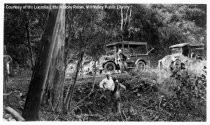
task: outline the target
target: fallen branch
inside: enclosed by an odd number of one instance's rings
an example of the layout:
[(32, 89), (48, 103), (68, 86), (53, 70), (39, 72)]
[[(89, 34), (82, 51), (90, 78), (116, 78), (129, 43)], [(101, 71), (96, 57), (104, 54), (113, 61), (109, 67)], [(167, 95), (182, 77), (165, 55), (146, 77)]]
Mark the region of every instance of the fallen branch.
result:
[(10, 93), (3, 93), (3, 96), (8, 96), (12, 94), (12, 92), (8, 92)]
[(5, 108), (5, 111), (9, 113), (18, 121), (25, 121), (25, 119), (16, 111), (12, 108), (8, 106), (8, 107)]
[(91, 90), (89, 94), (78, 102), (76, 105), (78, 106), (79, 104), (89, 97), (90, 97), (91, 93), (92, 95), (93, 90)]
[(125, 113), (124, 112), (123, 110), (122, 112), (121, 117), (122, 119), (122, 114), (125, 116), (125, 120), (128, 121), (128, 119)]

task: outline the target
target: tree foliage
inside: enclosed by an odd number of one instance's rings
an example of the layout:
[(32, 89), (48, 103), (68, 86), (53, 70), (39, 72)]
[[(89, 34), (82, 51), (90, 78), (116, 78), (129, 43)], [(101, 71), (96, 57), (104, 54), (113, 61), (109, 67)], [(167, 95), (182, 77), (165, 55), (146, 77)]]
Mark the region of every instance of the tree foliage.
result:
[[(15, 66), (19, 65), (20, 66), (27, 67), (31, 67), (33, 66), (35, 62), (35, 58), (37, 57), (38, 52), (38, 48), (40, 41), (42, 35), (45, 28), (47, 18), (48, 10), (27, 10), (5, 9), (4, 22), (5, 22), (4, 26), (4, 45), (6, 46), (7, 52), (12, 57), (14, 61), (13, 62)], [(31, 61), (30, 61), (32, 58), (33, 62), (33, 65)]]
[[(72, 51), (81, 50), (85, 51), (94, 46), (98, 47), (102, 46), (106, 43), (116, 41), (121, 41), (123, 35), (125, 36), (129, 34), (129, 40), (136, 41), (146, 41), (150, 46), (155, 48), (154, 53), (162, 57), (169, 52), (168, 47), (173, 44), (185, 42), (196, 44), (201, 43), (206, 44), (206, 4), (150, 4), (131, 4), (129, 9), (79, 9), (66, 9), (67, 13), (66, 14), (66, 42), (68, 45), (68, 49)], [(34, 61), (37, 55), (39, 42), (42, 34), (45, 28), (48, 10), (43, 9), (41, 10), (13, 10), (5, 9), (5, 18), (4, 39), (7, 50), (14, 60), (14, 63), (21, 65), (31, 65), (30, 62), (31, 55), (33, 55)], [(124, 31), (121, 31), (121, 20), (124, 19)], [(28, 22), (29, 41), (27, 37), (27, 30), (26, 25)], [(30, 54), (30, 45), (31, 47), (32, 54)], [(87, 51), (88, 54), (92, 53)]]

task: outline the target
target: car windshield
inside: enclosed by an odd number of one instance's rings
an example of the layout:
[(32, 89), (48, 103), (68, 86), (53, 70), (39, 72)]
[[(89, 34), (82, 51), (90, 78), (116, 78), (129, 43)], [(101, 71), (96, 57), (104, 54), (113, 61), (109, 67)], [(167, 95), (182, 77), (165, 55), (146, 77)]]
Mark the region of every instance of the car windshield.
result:
[(116, 46), (116, 51), (120, 50), (119, 49), (123, 50), (124, 54), (129, 54), (127, 55), (132, 54), (132, 55), (135, 54), (146, 54), (147, 52), (147, 46), (145, 45), (132, 45), (124, 44), (124, 47), (122, 47), (122, 44), (119, 44), (115, 46), (110, 46), (106, 47), (106, 55), (113, 55), (115, 51), (114, 49)]
[(146, 54), (147, 52), (147, 46), (145, 45), (130, 45), (130, 48), (133, 54)]
[(195, 49), (191, 51), (193, 52), (199, 56), (203, 56), (204, 54), (204, 49)]
[(110, 47), (106, 47), (106, 55), (113, 55), (114, 53), (114, 46), (108, 46)]
[(122, 44), (121, 44), (117, 46), (117, 52), (119, 49), (123, 50), (123, 53), (127, 55), (131, 54), (130, 53), (129, 46), (126, 44), (125, 43), (123, 48), (122, 49)]
[(172, 48), (171, 53), (172, 51), (172, 54), (182, 53), (182, 48)]

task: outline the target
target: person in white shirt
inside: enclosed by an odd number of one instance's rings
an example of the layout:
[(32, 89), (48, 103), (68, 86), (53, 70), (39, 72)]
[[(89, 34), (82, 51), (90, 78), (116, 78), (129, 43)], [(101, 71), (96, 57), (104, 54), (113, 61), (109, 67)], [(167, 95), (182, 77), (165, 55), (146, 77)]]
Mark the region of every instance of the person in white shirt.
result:
[(101, 89), (102, 88), (104, 90), (114, 91), (114, 86), (115, 88), (114, 82), (111, 76), (111, 73), (107, 73), (106, 76), (106, 78), (105, 78), (101, 81), (99, 85)]
[(106, 75), (106, 78), (105, 78), (100, 82), (99, 87), (103, 89), (107, 100), (108, 105), (109, 105), (114, 112), (120, 112), (120, 106), (121, 108), (120, 103), (120, 88), (122, 88), (126, 90), (126, 87), (120, 83), (115, 79), (114, 81), (112, 77), (111, 78), (111, 73), (108, 72)]
[(109, 71), (106, 75), (106, 79), (105, 77), (99, 84), (99, 87), (102, 88), (106, 98), (107, 102), (107, 108), (110, 107), (111, 107), (112, 100), (113, 98), (112, 99), (113, 93), (112, 92), (114, 91), (115, 85), (113, 80), (111, 76), (111, 74)]

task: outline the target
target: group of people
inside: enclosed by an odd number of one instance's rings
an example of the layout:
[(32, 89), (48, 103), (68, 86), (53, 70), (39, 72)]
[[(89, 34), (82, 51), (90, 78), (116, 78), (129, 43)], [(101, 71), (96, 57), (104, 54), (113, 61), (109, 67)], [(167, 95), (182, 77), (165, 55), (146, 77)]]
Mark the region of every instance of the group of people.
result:
[(99, 86), (102, 90), (104, 93), (107, 100), (107, 104), (109, 104), (106, 106), (110, 106), (111, 110), (115, 113), (120, 113), (121, 111), (121, 99), (120, 92), (121, 88), (125, 90), (126, 90), (126, 87), (120, 83), (119, 82), (116, 78), (112, 78), (110, 72), (106, 73), (106, 78), (105, 78), (100, 82)]

